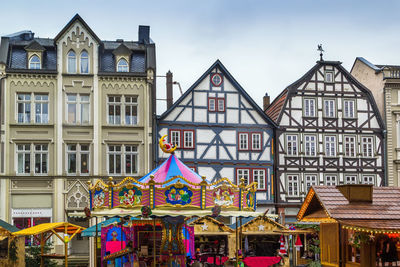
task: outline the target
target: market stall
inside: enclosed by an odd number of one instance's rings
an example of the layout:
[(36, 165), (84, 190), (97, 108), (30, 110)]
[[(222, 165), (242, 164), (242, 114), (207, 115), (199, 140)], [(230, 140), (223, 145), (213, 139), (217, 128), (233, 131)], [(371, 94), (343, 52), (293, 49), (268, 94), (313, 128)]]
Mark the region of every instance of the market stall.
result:
[(20, 267), (25, 266), (25, 241), (23, 237), (16, 237), (11, 234), (20, 230), (14, 226), (9, 224), (1, 219), (0, 221), (0, 267)]
[[(229, 179), (223, 178), (213, 183), (209, 183), (206, 179), (193, 171), (179, 160), (173, 153), (173, 149), (171, 145), (168, 149), (164, 148), (165, 152), (172, 152), (169, 158), (159, 166), (148, 174), (140, 179), (128, 177), (115, 184), (111, 176), (107, 182), (99, 180), (94, 184), (89, 183), (90, 205), (92, 216), (137, 216), (146, 219), (152, 218), (146, 225), (152, 224), (153, 232), (157, 232), (157, 227), (162, 230), (160, 251), (157, 251), (158, 234), (154, 233), (152, 253), (148, 258), (152, 257), (152, 264), (165, 262), (169, 264), (173, 262), (177, 266), (184, 266), (186, 261), (187, 249), (191, 245), (185, 245), (185, 240), (182, 235), (183, 229), (188, 229), (185, 221), (185, 217), (198, 216), (230, 216), (245, 217), (257, 215), (255, 211), (256, 205), (256, 182), (246, 186), (243, 181), (238, 185), (233, 184)], [(132, 251), (140, 251), (139, 256), (146, 254), (146, 249), (142, 254), (141, 244), (138, 236), (132, 235)], [(188, 230), (189, 241), (194, 243), (194, 238), (190, 238), (190, 230)], [(161, 147), (165, 146), (161, 138), (160, 143)], [(130, 254), (127, 258), (136, 259)], [(140, 221), (131, 223), (134, 225)], [(117, 232), (117, 240), (119, 236)]]
[(320, 236), (321, 261), (322, 265), (337, 266), (361, 266), (365, 267), (384, 266), (385, 262), (394, 262), (398, 252), (395, 245), (394, 235), (400, 233), (400, 187), (374, 187), (370, 185), (342, 185), (340, 186), (312, 186), (309, 191), (297, 217), (299, 221), (314, 222), (320, 222)]
[[(64, 265), (68, 267), (68, 243), (79, 233), (86, 228), (65, 222), (58, 222), (54, 223), (44, 223), (12, 233), (13, 236), (32, 236), (38, 240), (40, 244), (41, 248), (41, 266), (44, 267), (44, 257), (53, 258), (64, 258)], [(55, 255), (57, 254), (45, 255), (44, 252), (44, 246), (47, 240), (54, 235), (64, 243), (64, 255)]]

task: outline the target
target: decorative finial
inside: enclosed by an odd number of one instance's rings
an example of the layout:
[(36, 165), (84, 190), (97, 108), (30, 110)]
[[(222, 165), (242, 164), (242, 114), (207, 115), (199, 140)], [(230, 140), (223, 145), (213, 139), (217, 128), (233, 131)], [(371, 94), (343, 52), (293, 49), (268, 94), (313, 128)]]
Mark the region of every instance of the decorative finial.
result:
[(164, 135), (160, 138), (159, 143), (160, 147), (163, 152), (173, 154), (177, 147), (176, 145), (171, 145), (173, 144), (167, 143), (165, 141), (165, 137), (166, 139), (167, 135)]
[(323, 53), (324, 51), (322, 47), (322, 44), (319, 44), (318, 47), (317, 51), (320, 51), (320, 61), (323, 61)]

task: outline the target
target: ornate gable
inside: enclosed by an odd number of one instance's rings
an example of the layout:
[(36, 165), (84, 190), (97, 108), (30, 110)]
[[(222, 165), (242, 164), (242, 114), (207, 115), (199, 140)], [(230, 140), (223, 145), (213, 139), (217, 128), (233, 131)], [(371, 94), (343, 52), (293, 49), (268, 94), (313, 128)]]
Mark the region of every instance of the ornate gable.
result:
[(34, 51), (41, 52), (47, 50), (35, 40), (34, 40), (26, 46), (25, 47), (24, 49), (27, 51)]

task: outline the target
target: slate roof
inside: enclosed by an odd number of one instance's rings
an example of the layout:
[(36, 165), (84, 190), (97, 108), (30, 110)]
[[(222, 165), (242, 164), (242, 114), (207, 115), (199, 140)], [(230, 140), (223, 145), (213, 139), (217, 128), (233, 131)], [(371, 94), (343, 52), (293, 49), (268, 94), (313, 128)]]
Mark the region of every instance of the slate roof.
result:
[[(350, 203), (342, 194), (336, 186), (311, 186), (315, 193), (315, 196), (319, 201), (324, 209), (329, 215), (332, 218), (338, 220), (383, 220), (396, 220), (399, 225), (400, 223), (400, 187), (373, 187), (373, 198), (372, 202), (354, 202)], [(310, 214), (305, 217), (310, 217), (314, 214)], [(318, 216), (319, 212), (314, 211)]]
[[(144, 44), (139, 42), (118, 40), (119, 41), (101, 41), (77, 13), (54, 39), (50, 38), (36, 38), (31, 31), (23, 31), (5, 36), (1, 37), (0, 52), (0, 63), (6, 63), (7, 71), (12, 72), (57, 72), (57, 53), (56, 40), (64, 34), (76, 20), (79, 20), (87, 30), (100, 45), (99, 52), (99, 74), (105, 74), (122, 75), (145, 74), (147, 68), (151, 68), (155, 69), (155, 54), (154, 43)], [(113, 51), (122, 45), (131, 50), (130, 61), (130, 68), (128, 73), (116, 72), (115, 56), (113, 55)], [(43, 50), (43, 54), (42, 69), (38, 70), (32, 70), (28, 69), (28, 65), (27, 50), (35, 48), (39, 50)]]

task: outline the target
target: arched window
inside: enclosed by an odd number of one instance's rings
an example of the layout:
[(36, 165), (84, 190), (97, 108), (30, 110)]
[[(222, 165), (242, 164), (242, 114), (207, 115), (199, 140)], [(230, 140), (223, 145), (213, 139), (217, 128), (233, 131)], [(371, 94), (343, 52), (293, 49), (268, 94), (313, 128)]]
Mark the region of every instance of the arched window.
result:
[(117, 72), (128, 72), (129, 70), (128, 62), (124, 59), (123, 58), (119, 60), (117, 66)]
[(39, 57), (36, 55), (34, 55), (30, 58), (29, 63), (29, 69), (41, 69), (41, 63)]
[(70, 73), (76, 73), (76, 56), (75, 52), (71, 50), (71, 51), (68, 52), (68, 61), (67, 72)]
[(88, 52), (84, 50), (85, 51), (82, 51), (80, 58), (80, 72), (83, 73), (89, 73), (89, 57)]

